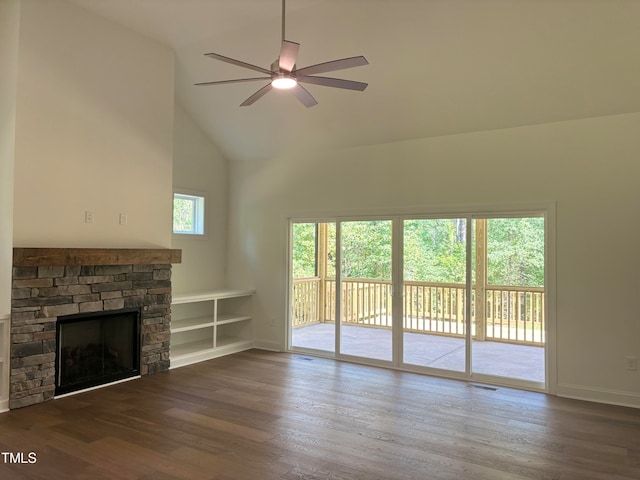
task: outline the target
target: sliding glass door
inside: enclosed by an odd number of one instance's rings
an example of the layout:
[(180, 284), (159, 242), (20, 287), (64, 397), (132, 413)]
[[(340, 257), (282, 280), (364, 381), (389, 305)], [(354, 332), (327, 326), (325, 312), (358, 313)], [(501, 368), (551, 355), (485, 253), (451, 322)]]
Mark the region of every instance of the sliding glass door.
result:
[(545, 348), (547, 337), (545, 286), (545, 221), (543, 216), (482, 216), (469, 214), (449, 217), (417, 217), (399, 216), (376, 219), (339, 219), (334, 222), (293, 222), (292, 227), (292, 271), (290, 348), (375, 364), (454, 377), (540, 388), (545, 386)]
[(472, 372), (477, 375), (485, 375), (527, 382), (545, 383), (545, 344), (546, 340), (545, 303), (545, 271), (544, 267), (545, 251), (545, 232), (544, 217), (477, 218), (473, 221), (475, 242), (474, 313), (472, 320)]
[(444, 219), (408, 219), (403, 221), (403, 362), (408, 365), (463, 372), (466, 368), (466, 319), (465, 315), (466, 291), (466, 218), (448, 218)]
[(292, 271), (290, 329), (290, 347), (323, 352), (335, 352), (336, 338), (335, 332), (336, 296), (335, 266), (336, 256), (336, 224), (331, 222), (298, 222), (291, 225), (291, 266)]
[(393, 356), (392, 345), (392, 329), (393, 323), (392, 304), (392, 223), (389, 219), (374, 221), (346, 221), (340, 223), (341, 306), (339, 330), (340, 334), (340, 354), (378, 360), (391, 361)]

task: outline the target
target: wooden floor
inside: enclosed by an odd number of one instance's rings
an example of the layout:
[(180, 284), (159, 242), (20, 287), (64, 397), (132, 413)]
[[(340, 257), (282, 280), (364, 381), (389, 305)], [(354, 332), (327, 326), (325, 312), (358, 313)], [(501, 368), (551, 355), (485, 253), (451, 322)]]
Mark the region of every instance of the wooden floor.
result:
[(0, 452), (35, 454), (36, 463), (10, 464), (5, 453), (0, 460), (0, 479), (177, 479), (256, 480), (486, 479), (607, 480), (640, 479), (640, 410), (569, 400), (526, 391), (487, 388), (462, 382), (299, 355), (251, 351), (0, 414)]

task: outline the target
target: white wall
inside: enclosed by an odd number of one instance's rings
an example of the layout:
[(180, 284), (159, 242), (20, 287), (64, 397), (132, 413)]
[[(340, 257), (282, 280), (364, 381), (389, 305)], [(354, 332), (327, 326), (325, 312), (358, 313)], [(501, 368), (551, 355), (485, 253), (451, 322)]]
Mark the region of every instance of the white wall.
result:
[(640, 189), (637, 184), (640, 177), (640, 113), (410, 141), (325, 152), (303, 152), (291, 157), (231, 166), (229, 282), (256, 287), (256, 331), (259, 343), (284, 346), (286, 310), (286, 218), (291, 215), (338, 214), (409, 209), (423, 206), (431, 210), (440, 206), (556, 202), (557, 210), (557, 390), (558, 394), (640, 406), (640, 373), (624, 370), (626, 354), (640, 357), (640, 313), (636, 305), (640, 292)]
[(20, 17), (20, 4), (18, 0), (0, 0), (0, 70), (1, 74), (0, 89), (0, 411), (8, 410), (9, 382), (9, 334), (11, 303), (13, 208), (13, 180), (15, 148), (16, 101), (19, 21)]
[[(71, 4), (55, 0), (30, 0), (22, 3), (19, 43), (15, 180), (14, 245), (25, 247), (171, 247), (172, 141), (174, 63), (172, 50)], [(128, 224), (124, 226), (118, 224), (119, 212), (128, 214)], [(85, 210), (94, 212), (94, 224), (85, 223)]]
[(11, 274), (12, 260), (13, 207), (13, 181), (15, 146), (16, 102), (18, 47), (18, 40), (20, 9), (19, 0), (1, 0), (0, 5), (0, 70), (2, 74), (2, 80), (0, 84), (0, 318), (10, 313)]
[(227, 184), (228, 180), (227, 163), (218, 150), (189, 116), (176, 100), (174, 126), (174, 158), (173, 181), (176, 188), (192, 191), (205, 196), (205, 236), (174, 235), (172, 247), (182, 249), (182, 263), (173, 266), (173, 287), (175, 293), (180, 293), (209, 290), (226, 286), (227, 213)]

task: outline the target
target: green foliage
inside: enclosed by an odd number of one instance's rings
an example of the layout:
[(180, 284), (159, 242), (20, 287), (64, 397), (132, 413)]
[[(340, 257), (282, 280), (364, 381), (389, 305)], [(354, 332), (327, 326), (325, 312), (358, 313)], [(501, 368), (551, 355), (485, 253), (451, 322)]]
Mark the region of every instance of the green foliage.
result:
[[(318, 272), (316, 261), (316, 255), (318, 229), (316, 223), (295, 223), (293, 226), (293, 278), (307, 278), (317, 276)], [(335, 278), (336, 244), (336, 223), (327, 223), (327, 269), (326, 276), (330, 278)]]
[(194, 206), (193, 201), (178, 198), (174, 198), (173, 213), (173, 232), (190, 232), (193, 230), (194, 210)]
[(329, 278), (336, 278), (336, 247), (337, 243), (336, 238), (336, 223), (327, 223), (327, 250), (328, 248), (327, 257), (327, 269), (326, 276)]
[(530, 218), (517, 218), (489, 219), (487, 228), (488, 236), (487, 246), (488, 254), (487, 268), (488, 272), (488, 283), (495, 285), (524, 286), (544, 286), (544, 219), (540, 217), (532, 217)]
[(306, 278), (316, 276), (316, 246), (317, 228), (315, 223), (295, 223), (293, 226), (293, 278)]
[(391, 280), (391, 221), (351, 221), (342, 223), (342, 274), (344, 278), (361, 278), (383, 280)]
[[(404, 280), (411, 281), (454, 283), (464, 283), (466, 264), (466, 221), (462, 219), (416, 219), (404, 221)], [(489, 284), (511, 286), (544, 286), (544, 219), (539, 217), (487, 219), (488, 245), (487, 267)], [(390, 280), (392, 275), (391, 240), (392, 221), (350, 221), (342, 223), (342, 274), (344, 278), (358, 278)], [(312, 277), (317, 275), (316, 262), (316, 246), (317, 230), (315, 222), (294, 224), (294, 245), (293, 260), (294, 278)], [(336, 223), (328, 223), (327, 228), (328, 244), (326, 277), (335, 278), (336, 240)], [(471, 251), (475, 253), (475, 244)]]
[(465, 282), (466, 261), (465, 233), (466, 223), (463, 219), (425, 219), (421, 220), (405, 220), (404, 225), (404, 276), (405, 280), (432, 282), (461, 283)]

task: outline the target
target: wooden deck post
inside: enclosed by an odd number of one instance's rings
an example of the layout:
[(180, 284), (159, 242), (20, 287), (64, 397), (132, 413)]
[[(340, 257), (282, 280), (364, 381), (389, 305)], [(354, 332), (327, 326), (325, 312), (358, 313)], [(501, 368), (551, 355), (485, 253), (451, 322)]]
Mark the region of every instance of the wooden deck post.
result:
[(318, 320), (321, 324), (325, 322), (326, 308), (326, 280), (327, 272), (328, 250), (328, 244), (327, 223), (319, 223), (317, 233), (317, 271), (316, 273), (320, 280), (318, 284), (319, 291), (318, 294)]
[(475, 219), (476, 253), (475, 303), (475, 323), (476, 327), (475, 338), (476, 341), (484, 341), (486, 336), (486, 295), (487, 273), (487, 219)]

